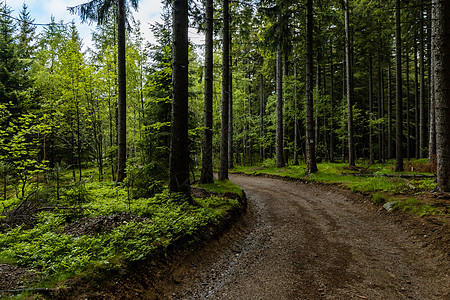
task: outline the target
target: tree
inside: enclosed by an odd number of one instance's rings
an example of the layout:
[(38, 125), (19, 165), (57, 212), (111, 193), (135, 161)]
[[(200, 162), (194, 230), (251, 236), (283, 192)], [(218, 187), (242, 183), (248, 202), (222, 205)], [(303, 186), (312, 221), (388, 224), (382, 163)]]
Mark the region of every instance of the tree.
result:
[(351, 57), (351, 47), (350, 43), (349, 6), (349, 0), (345, 0), (344, 6), (345, 14), (345, 52), (346, 74), (347, 96), (347, 114), (348, 142), (349, 166), (355, 166), (355, 153), (353, 135), (353, 112), (352, 89), (352, 80)]
[(395, 15), (396, 23), (396, 84), (396, 158), (395, 171), (399, 172), (403, 171), (403, 128), (402, 89), (402, 79), (401, 50), (401, 39), (400, 16), (400, 0), (396, 0), (396, 11)]
[(171, 144), (169, 162), (169, 190), (172, 192), (182, 192), (191, 202), (190, 190), (189, 167), (189, 149), (188, 126), (188, 29), (188, 5), (187, 0), (173, 0), (173, 52), (172, 67), (173, 71), (172, 76), (172, 106), (171, 129)]
[(229, 95), (230, 89), (229, 70), (229, 38), (230, 40), (229, 31), (229, 0), (223, 0), (223, 18), (222, 45), (223, 49), (222, 54), (222, 97), (221, 132), (220, 151), (219, 180), (223, 180), (228, 179), (228, 139), (229, 129), (228, 127), (232, 125), (229, 122)]
[(206, 5), (205, 24), (205, 70), (204, 103), (204, 124), (205, 128), (204, 131), (202, 155), (202, 168), (200, 181), (203, 183), (213, 183), (212, 157), (213, 151), (212, 145), (213, 109), (213, 11), (213, 0), (206, 0), (205, 7)]
[(450, 98), (450, 87), (448, 84), (450, 81), (450, 2), (445, 0), (433, 0), (433, 16), (435, 33), (433, 39), (434, 77), (435, 81), (436, 113), (436, 130), (437, 152), (437, 190), (443, 192), (450, 192)]
[(315, 150), (314, 127), (314, 119), (313, 114), (314, 110), (313, 105), (313, 0), (307, 0), (306, 7), (306, 78), (305, 82), (306, 98), (305, 106), (306, 116), (306, 161), (307, 167), (306, 172), (309, 174), (314, 173), (318, 171), (316, 163)]
[(31, 82), (28, 73), (28, 71), (24, 64), (24, 60), (19, 57), (17, 49), (17, 45), (14, 36), (14, 26), (10, 17), (11, 12), (9, 8), (0, 2), (0, 104), (6, 104), (11, 103), (14, 105), (7, 108), (12, 113), (12, 117), (19, 115), (27, 110), (27, 108), (33, 104), (26, 100), (28, 97), (26, 91), (31, 85)]
[(276, 54), (276, 166), (280, 168), (285, 166), (284, 153), (284, 144), (283, 121), (283, 63), (281, 46), (282, 45), (278, 44)]
[[(118, 166), (116, 182), (119, 183), (123, 181), (125, 177), (126, 155), (126, 59), (125, 46), (126, 42), (125, 38), (126, 8), (126, 4), (125, 0), (92, 0), (90, 1), (68, 9), (71, 13), (80, 15), (82, 21), (95, 21), (101, 24), (110, 16), (109, 11), (113, 8), (117, 8), (118, 44)], [(138, 9), (138, 0), (130, 0), (131, 5), (134, 9)]]
[(28, 59), (32, 58), (34, 52), (36, 47), (33, 44), (35, 36), (36, 25), (32, 24), (35, 22), (30, 16), (27, 5), (24, 2), (22, 8), (19, 15), (19, 34), (17, 38), (18, 40), (18, 49), (20, 58)]

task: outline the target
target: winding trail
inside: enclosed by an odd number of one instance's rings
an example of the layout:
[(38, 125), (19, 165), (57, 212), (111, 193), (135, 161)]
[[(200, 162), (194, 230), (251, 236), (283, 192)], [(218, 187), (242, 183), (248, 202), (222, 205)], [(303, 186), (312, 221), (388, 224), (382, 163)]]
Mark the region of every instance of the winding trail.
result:
[(159, 293), (161, 299), (393, 299), (450, 299), (450, 265), (448, 253), (428, 249), (423, 238), (418, 237), (366, 204), (354, 200), (334, 187), (259, 177), (231, 175), (230, 179), (245, 190), (249, 203), (249, 211), (243, 221), (221, 239), (200, 253), (194, 253), (173, 271), (172, 283), (165, 286)]

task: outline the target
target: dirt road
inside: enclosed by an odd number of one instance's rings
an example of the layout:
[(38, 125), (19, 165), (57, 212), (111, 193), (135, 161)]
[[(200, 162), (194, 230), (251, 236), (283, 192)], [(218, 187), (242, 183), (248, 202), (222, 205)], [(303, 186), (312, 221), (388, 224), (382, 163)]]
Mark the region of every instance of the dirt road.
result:
[(193, 254), (173, 271), (172, 284), (167, 284), (159, 292), (159, 298), (164, 299), (450, 299), (450, 265), (448, 253), (427, 247), (426, 237), (418, 236), (369, 205), (352, 199), (346, 194), (333, 187), (259, 177), (232, 175), (231, 179), (245, 190), (249, 203), (249, 211), (244, 221), (219, 241), (200, 253)]

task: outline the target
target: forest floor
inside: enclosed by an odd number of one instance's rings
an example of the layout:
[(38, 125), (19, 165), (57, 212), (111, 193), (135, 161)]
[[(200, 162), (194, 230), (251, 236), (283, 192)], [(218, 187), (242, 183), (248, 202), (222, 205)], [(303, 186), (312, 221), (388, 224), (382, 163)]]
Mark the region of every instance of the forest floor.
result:
[(421, 218), (410, 215), (388, 212), (373, 205), (369, 199), (331, 185), (282, 180), (272, 178), (231, 175), (231, 180), (245, 190), (249, 204), (248, 213), (234, 229), (202, 251), (194, 253), (174, 266), (170, 276), (157, 287), (157, 299), (450, 299), (450, 230), (447, 216)]
[[(450, 221), (448, 215), (417, 217), (406, 213), (389, 212), (373, 204), (369, 198), (348, 191), (331, 184), (322, 184), (260, 176), (256, 177), (234, 174), (229, 177), (245, 191), (248, 202), (247, 213), (229, 230), (218, 239), (203, 242), (186, 249), (175, 249), (169, 258), (160, 263), (148, 262), (143, 265), (134, 265), (115, 274), (103, 276), (94, 290), (79, 289), (74, 285), (70, 291), (60, 293), (59, 298), (90, 299), (352, 299), (450, 299)], [(19, 269), (11, 270), (0, 264), (0, 283), (11, 282), (14, 276), (23, 272)]]

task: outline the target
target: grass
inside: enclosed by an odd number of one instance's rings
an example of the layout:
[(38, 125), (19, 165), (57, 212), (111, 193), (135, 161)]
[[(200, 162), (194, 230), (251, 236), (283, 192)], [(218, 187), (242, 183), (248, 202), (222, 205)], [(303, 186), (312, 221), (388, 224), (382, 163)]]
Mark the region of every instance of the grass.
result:
[(399, 200), (393, 204), (393, 209), (396, 209), (403, 212), (408, 212), (412, 214), (417, 215), (421, 217), (428, 215), (434, 215), (438, 214), (439, 215), (443, 213), (437, 208), (429, 204), (423, 203), (418, 200), (419, 199), (413, 198), (408, 198), (404, 200)]
[(242, 197), (243, 195), (242, 191), (239, 186), (235, 184), (228, 180), (224, 180), (226, 181), (215, 181), (214, 183), (204, 184), (198, 184), (198, 186), (204, 189), (211, 191), (211, 192), (220, 193), (232, 192), (237, 194)]

